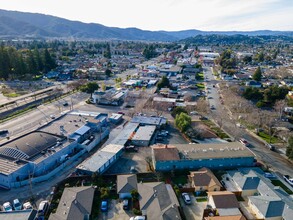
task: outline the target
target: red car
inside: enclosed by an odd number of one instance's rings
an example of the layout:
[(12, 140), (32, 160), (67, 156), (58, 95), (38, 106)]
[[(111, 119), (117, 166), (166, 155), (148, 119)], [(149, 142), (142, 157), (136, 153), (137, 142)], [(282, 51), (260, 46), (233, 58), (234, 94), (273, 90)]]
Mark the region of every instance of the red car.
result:
[(238, 141), (241, 143), (245, 146), (248, 147), (249, 145), (248, 141), (246, 139), (242, 138)]

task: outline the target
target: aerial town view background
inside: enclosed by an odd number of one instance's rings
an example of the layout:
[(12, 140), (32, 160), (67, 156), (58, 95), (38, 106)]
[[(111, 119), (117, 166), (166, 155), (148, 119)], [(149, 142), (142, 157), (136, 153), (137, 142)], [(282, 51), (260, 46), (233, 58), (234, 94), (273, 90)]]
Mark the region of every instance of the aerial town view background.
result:
[(115, 28), (92, 23), (84, 23), (47, 15), (5, 10), (0, 9), (0, 220), (30, 220), (34, 219), (65, 220), (103, 219), (132, 220), (243, 220), (247, 219), (292, 220), (293, 209), (293, 31), (200, 31), (196, 30), (176, 31), (147, 31), (136, 28)]

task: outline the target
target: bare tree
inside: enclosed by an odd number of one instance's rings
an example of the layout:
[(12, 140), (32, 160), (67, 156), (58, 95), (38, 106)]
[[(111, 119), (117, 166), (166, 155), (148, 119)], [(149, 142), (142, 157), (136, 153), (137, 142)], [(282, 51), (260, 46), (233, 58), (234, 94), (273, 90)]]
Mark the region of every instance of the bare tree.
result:
[(281, 119), (283, 114), (284, 108), (286, 107), (287, 103), (288, 102), (284, 99), (285, 100), (279, 100), (275, 102), (274, 109), (278, 115), (278, 118)]
[(195, 108), (198, 112), (202, 113), (206, 113), (208, 108), (208, 106), (207, 101), (201, 98), (201, 100), (200, 98), (197, 102), (197, 104)]

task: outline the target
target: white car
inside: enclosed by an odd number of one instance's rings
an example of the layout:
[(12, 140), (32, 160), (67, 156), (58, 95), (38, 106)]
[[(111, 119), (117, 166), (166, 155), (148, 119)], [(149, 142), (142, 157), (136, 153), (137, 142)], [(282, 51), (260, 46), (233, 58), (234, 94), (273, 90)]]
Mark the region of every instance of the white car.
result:
[(185, 203), (189, 205), (190, 203), (191, 205), (191, 199), (188, 193), (182, 193), (182, 197)]
[(12, 207), (10, 202), (7, 202), (3, 204), (3, 207), (4, 211), (9, 212), (13, 211), (12, 210)]
[(134, 216), (136, 217), (131, 217), (130, 220), (145, 220), (146, 219), (145, 216)]
[(22, 205), (19, 200), (20, 199), (14, 199), (13, 202), (13, 206), (15, 210), (21, 210), (22, 209)]
[(23, 204), (23, 208), (24, 210), (31, 209), (33, 208), (30, 202), (27, 202)]

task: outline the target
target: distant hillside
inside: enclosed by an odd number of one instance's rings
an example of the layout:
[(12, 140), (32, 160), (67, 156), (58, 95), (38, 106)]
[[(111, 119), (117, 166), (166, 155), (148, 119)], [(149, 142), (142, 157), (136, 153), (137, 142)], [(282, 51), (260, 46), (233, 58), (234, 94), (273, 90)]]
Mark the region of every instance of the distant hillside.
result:
[(0, 10), (0, 37), (24, 37), (47, 38), (55, 37), (60, 38), (94, 39), (105, 39), (136, 40), (159, 41), (175, 41), (198, 35), (209, 35), (213, 34), (228, 35), (232, 35), (239, 34), (252, 36), (261, 35), (282, 35), (293, 36), (293, 32), (269, 31), (269, 30), (246, 32), (208, 32), (197, 30), (169, 31), (149, 31), (136, 28), (126, 28), (108, 27), (100, 24), (92, 23), (85, 23), (77, 21), (73, 21), (53, 16), (35, 13), (27, 13), (14, 11)]

